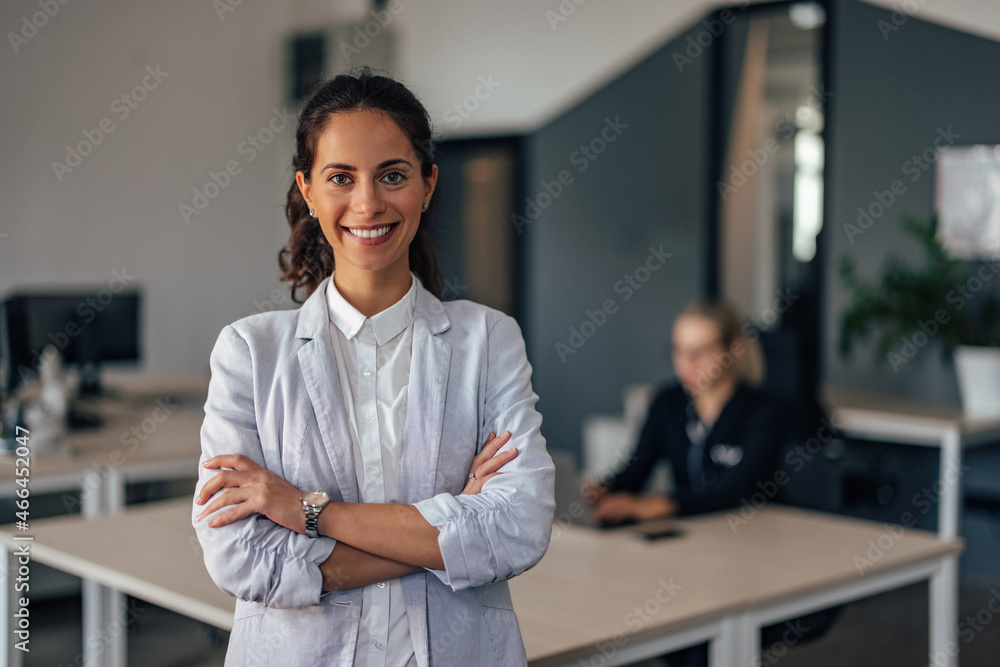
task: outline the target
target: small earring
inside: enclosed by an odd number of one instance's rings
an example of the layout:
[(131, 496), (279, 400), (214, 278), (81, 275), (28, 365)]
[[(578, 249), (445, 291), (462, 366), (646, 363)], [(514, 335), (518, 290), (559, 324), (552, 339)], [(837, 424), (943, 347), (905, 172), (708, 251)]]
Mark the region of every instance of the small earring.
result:
[(422, 206), (421, 210), (424, 211), (426, 211), (428, 207), (428, 204), (426, 203), (425, 202)]
[(309, 210), (309, 214), (310, 216), (315, 218), (315, 209), (311, 208)]

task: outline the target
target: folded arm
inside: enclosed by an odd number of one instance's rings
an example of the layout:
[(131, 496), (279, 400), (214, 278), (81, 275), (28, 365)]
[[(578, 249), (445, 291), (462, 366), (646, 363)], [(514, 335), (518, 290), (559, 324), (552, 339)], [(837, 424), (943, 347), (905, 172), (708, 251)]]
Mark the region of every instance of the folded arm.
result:
[(319, 566), (322, 576), (322, 592), (347, 590), (402, 577), (423, 570), (420, 566), (407, 564), (379, 556), (354, 547), (344, 542), (339, 542), (327, 560)]
[[(372, 559), (362, 559), (353, 554), (345, 557), (344, 568), (356, 564), (377, 578), (379, 573), (399, 576), (425, 568), (444, 570), (444, 561), (438, 541), (440, 530), (428, 522), (413, 505), (332, 502), (319, 514), (318, 533), (337, 539), (342, 545), (349, 544), (357, 551), (371, 555)], [(496, 436), (491, 432), (482, 450), (474, 457), (469, 476), (463, 495), (477, 495), (487, 481), (501, 474), (498, 470), (518, 455), (516, 448), (498, 452), (511, 439), (509, 431)], [(385, 577), (373, 581), (383, 581)]]
[(548, 547), (555, 507), (553, 491), (554, 467), (545, 447), (545, 441), (540, 432), (541, 415), (534, 409), (538, 399), (531, 386), (531, 371), (520, 330), (514, 318), (501, 314), (488, 335), (484, 429), (505, 426), (511, 433), (511, 444), (517, 448), (517, 458), (505, 467), (504, 474), (490, 480), (478, 495), (439, 494), (414, 504), (421, 515), (439, 531), (438, 538), (444, 568), (429, 568), (443, 583), (455, 590), (506, 580), (525, 571), (539, 561)]
[[(313, 539), (290, 530), (262, 515), (257, 514), (227, 525), (211, 527), (195, 518), (204, 508), (195, 501), (192, 505), (192, 523), (202, 548), (206, 569), (219, 588), (234, 597), (279, 608), (297, 607), (318, 604), (322, 586), (322, 577), (319, 565), (328, 559), (337, 543), (331, 538)], [(221, 454), (239, 453), (261, 466), (265, 466), (264, 455), (257, 429), (253, 397), (252, 366), (248, 345), (232, 326), (227, 326), (221, 333), (211, 354), (210, 363), (212, 373), (201, 431), (202, 462)], [(210, 481), (220, 473), (199, 465), (195, 495), (196, 500)]]
[[(239, 454), (217, 454), (203, 461), (201, 471), (223, 468), (211, 478), (200, 480), (195, 495), (195, 506), (205, 506), (194, 522), (203, 544), (225, 537), (225, 533), (267, 520), (295, 534), (294, 540), (312, 540), (305, 536), (305, 518), (300, 499), (303, 492), (263, 465), (263, 458), (252, 415), (252, 399), (247, 392), (241, 417), (228, 402), (238, 395), (238, 368), (226, 366), (227, 353), (213, 353), (213, 386), (206, 407), (206, 425), (203, 429), (203, 448), (207, 454), (216, 438), (207, 433), (206, 428), (230, 429), (221, 440), (231, 441), (241, 426), (247, 444)], [(412, 505), (347, 503), (333, 501), (320, 513), (319, 535), (346, 541), (337, 550), (329, 540), (315, 542), (328, 556), (317, 563), (324, 591), (343, 590), (398, 577), (426, 568), (444, 568), (437, 540), (438, 531)], [(475, 456), (463, 494), (478, 494), (487, 480), (501, 474), (498, 469), (518, 455), (516, 449), (497, 453), (510, 437), (509, 432), (496, 437), (491, 433), (482, 450)], [(226, 575), (223, 564), (231, 570), (240, 570), (238, 563), (225, 563), (221, 556), (226, 544), (210, 554), (206, 547), (206, 564), (220, 587), (237, 597), (248, 594), (248, 589), (227, 588)]]

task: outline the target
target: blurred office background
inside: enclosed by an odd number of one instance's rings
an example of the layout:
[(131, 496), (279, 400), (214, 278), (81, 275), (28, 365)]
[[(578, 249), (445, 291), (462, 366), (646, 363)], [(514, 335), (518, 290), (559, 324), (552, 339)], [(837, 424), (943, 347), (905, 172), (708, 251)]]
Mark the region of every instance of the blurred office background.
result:
[[(297, 307), (278, 278), (277, 253), (288, 237), (282, 209), (290, 181), (297, 85), (358, 63), (381, 67), (408, 84), (428, 108), (441, 138), (438, 235), (447, 298), (471, 298), (513, 314), (524, 332), (549, 449), (568, 465), (585, 468), (584, 426), (592, 415), (619, 415), (628, 386), (661, 384), (673, 377), (667, 342), (672, 322), (684, 305), (697, 297), (725, 296), (762, 329), (776, 391), (817, 397), (829, 386), (954, 407), (960, 401), (953, 365), (934, 342), (896, 370), (878, 359), (870, 340), (845, 357), (837, 351), (840, 317), (850, 298), (838, 271), (846, 256), (871, 280), (890, 255), (919, 262), (922, 250), (899, 224), (907, 214), (927, 220), (936, 210), (934, 147), (1000, 144), (1000, 5), (982, 0), (775, 2), (730, 5), (703, 0), (607, 2), (310, 1), (50, 3), (17, 0), (0, 6), (5, 35), (0, 84), (5, 93), (0, 132), (0, 293), (102, 290), (116, 280), (142, 295), (138, 351), (131, 365), (147, 372), (206, 372), (211, 347), (225, 324), (263, 310)], [(937, 480), (937, 453), (887, 444), (855, 446), (847, 442), (810, 474), (829, 477), (798, 492), (803, 504), (884, 521), (896, 519), (910, 497)], [(976, 499), (962, 514), (963, 583), (984, 590), (1000, 581), (1000, 455), (987, 447), (967, 454), (966, 494)], [(885, 208), (855, 234), (860, 213), (875, 201)], [(1000, 292), (996, 281), (984, 284), (984, 294)], [(920, 525), (935, 529), (933, 512)]]

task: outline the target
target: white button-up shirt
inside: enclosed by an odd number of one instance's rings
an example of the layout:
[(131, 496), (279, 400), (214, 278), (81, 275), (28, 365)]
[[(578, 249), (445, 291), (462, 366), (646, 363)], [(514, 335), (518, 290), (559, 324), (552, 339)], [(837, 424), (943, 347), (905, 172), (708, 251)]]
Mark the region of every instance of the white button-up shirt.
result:
[[(354, 459), (360, 503), (398, 503), (400, 499), (400, 473), (402, 436), (406, 407), (412, 343), (412, 326), (417, 277), (411, 273), (413, 281), (408, 292), (396, 303), (368, 319), (342, 297), (331, 278), (326, 293), (331, 322), (330, 332), (339, 372), (339, 378), (351, 428)], [(400, 579), (364, 586), (359, 634), (354, 663), (355, 667), (416, 667), (416, 662)]]

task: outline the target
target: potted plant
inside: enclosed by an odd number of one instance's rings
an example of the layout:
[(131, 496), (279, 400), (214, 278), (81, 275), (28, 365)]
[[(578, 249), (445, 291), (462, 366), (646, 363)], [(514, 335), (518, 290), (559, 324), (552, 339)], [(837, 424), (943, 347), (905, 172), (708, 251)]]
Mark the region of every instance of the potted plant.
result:
[(921, 243), (925, 256), (923, 267), (913, 268), (893, 256), (888, 259), (876, 284), (866, 283), (857, 276), (853, 262), (846, 258), (841, 261), (840, 274), (852, 296), (852, 304), (842, 313), (839, 345), (842, 356), (849, 355), (853, 341), (867, 338), (873, 329), (880, 331), (877, 353), (897, 371), (933, 341), (939, 343), (944, 354), (954, 356), (964, 414), (975, 418), (1000, 416), (1000, 307), (992, 277), (1000, 283), (1000, 264), (992, 260), (973, 263), (950, 258), (938, 239), (936, 217), (927, 222), (907, 217), (903, 223), (905, 229)]

